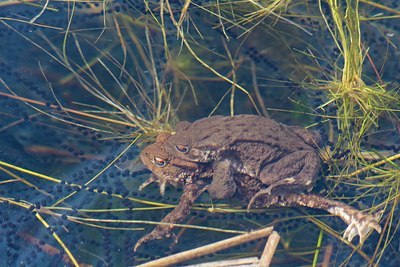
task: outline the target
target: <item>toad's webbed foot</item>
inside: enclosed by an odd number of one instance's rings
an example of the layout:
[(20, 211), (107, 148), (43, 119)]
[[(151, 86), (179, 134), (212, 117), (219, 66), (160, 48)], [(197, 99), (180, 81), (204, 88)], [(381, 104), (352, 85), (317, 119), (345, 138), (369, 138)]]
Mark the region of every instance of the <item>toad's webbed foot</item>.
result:
[(142, 244), (152, 240), (161, 239), (171, 237), (174, 239), (175, 243), (177, 242), (177, 239), (175, 235), (170, 231), (172, 227), (168, 227), (163, 225), (158, 225), (153, 231), (139, 239), (135, 245), (134, 247), (134, 251), (136, 251)]
[(344, 214), (342, 218), (347, 216), (348, 220), (345, 222), (349, 224), (343, 235), (343, 239), (344, 238), (351, 242), (354, 237), (358, 235), (360, 240), (360, 244), (362, 244), (366, 238), (368, 234), (374, 229), (379, 233), (381, 233), (381, 227), (379, 224), (379, 214), (372, 215), (361, 211), (357, 211), (353, 212), (348, 212)]

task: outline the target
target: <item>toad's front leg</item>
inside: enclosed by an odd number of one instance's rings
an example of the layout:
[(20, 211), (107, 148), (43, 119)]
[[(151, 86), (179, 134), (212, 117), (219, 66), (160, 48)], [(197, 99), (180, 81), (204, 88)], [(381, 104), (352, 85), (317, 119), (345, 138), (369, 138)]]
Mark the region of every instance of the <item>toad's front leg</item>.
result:
[(234, 177), (234, 165), (237, 164), (236, 161), (231, 159), (232, 158), (228, 158), (221, 161), (215, 162), (213, 165), (213, 179), (207, 190), (210, 195), (213, 199), (226, 199), (232, 197), (237, 190), (237, 186)]
[(207, 188), (207, 184), (203, 181), (197, 181), (196, 183), (190, 184), (185, 185), (183, 193), (179, 201), (179, 204), (166, 216), (162, 220), (163, 224), (157, 225), (155, 229), (151, 232), (140, 239), (139, 239), (134, 248), (134, 252), (142, 244), (151, 240), (157, 239), (161, 239), (165, 237), (169, 237), (174, 226), (170, 224), (180, 223), (186, 218), (189, 213), (194, 202)]

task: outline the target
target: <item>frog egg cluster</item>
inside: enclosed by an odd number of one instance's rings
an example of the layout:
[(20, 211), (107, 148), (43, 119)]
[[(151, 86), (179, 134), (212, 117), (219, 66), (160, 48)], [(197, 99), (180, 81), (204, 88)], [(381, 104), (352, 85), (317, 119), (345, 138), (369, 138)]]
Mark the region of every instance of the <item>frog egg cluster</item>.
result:
[[(10, 201), (21, 202), (28, 201), (33, 204), (27, 208), (21, 208), (6, 202), (2, 202), (1, 233), (4, 238), (0, 243), (0, 250), (7, 251), (9, 265), (19, 261), (27, 265), (35, 265), (37, 261), (47, 257), (56, 262), (65, 254), (58, 249), (57, 253), (61, 256), (53, 255), (52, 249), (60, 247), (51, 235), (56, 232), (78, 258), (86, 258), (90, 263), (97, 262), (96, 258), (84, 257), (78, 252), (83, 248), (97, 255), (102, 255), (100, 265), (111, 264), (119, 259), (123, 258), (127, 264), (133, 264), (134, 260), (131, 251), (136, 240), (135, 235), (128, 231), (112, 231), (105, 229), (93, 229), (73, 222), (71, 218), (86, 216), (100, 220), (137, 219), (136, 214), (129, 210), (137, 206), (125, 198), (112, 199), (112, 194), (132, 197), (139, 194), (135, 192), (131, 194), (129, 181), (134, 179), (141, 173), (122, 172), (114, 168), (108, 171), (92, 184), (82, 189), (76, 186), (82, 184), (106, 166), (114, 155), (108, 151), (120, 149), (120, 143), (113, 146), (97, 143), (103, 146), (103, 150), (96, 155), (105, 155), (105, 160), (87, 160), (83, 163), (78, 161), (80, 167), (71, 173), (61, 173), (55, 177), (63, 179), (59, 184), (52, 184), (24, 174), (22, 178), (36, 185), (41, 191), (30, 188), (23, 184), (14, 184), (13, 186), (1, 187), (1, 197), (11, 197)], [(35, 216), (40, 209), (49, 207), (61, 197), (76, 191), (76, 195), (61, 206), (67, 206), (66, 210), (57, 212), (55, 217), (50, 217), (43, 215), (50, 227), (46, 228), (39, 222)], [(58, 170), (46, 169), (42, 166), (48, 166), (52, 164), (60, 165), (64, 162), (50, 162), (39, 157), (32, 158), (25, 156), (22, 162), (11, 162), (15, 165), (45, 170), (45, 174), (51, 172), (58, 173)], [(101, 212), (95, 215), (82, 211), (82, 209), (101, 209), (110, 210), (115, 207), (124, 208), (125, 212)], [(1, 160), (10, 162), (10, 156), (2, 154)], [(117, 223), (111, 223), (109, 227), (122, 227)], [(32, 244), (31, 248), (23, 248), (26, 243)], [(57, 144), (50, 138), (53, 149)], [(160, 217), (154, 216), (151, 220), (158, 220)], [(140, 197), (147, 198), (146, 194), (142, 193)], [(44, 129), (41, 133), (49, 133)], [(137, 184), (132, 190), (137, 190)]]

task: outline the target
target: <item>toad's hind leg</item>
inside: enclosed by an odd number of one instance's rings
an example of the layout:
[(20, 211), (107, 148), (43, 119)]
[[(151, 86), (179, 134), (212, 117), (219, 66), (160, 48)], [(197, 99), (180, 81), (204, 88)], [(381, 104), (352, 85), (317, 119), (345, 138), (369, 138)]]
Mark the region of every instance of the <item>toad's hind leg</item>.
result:
[(306, 151), (302, 150), (303, 151), (296, 151), (285, 156), (272, 164), (267, 165), (260, 171), (260, 179), (263, 184), (268, 185), (268, 188), (262, 189), (253, 196), (248, 205), (248, 209), (250, 208), (256, 199), (263, 195), (271, 195), (272, 193), (277, 194), (283, 194), (286, 192), (300, 192), (306, 190), (311, 191), (314, 185), (316, 177), (318, 173), (320, 165), (320, 158), (315, 152), (310, 150)]

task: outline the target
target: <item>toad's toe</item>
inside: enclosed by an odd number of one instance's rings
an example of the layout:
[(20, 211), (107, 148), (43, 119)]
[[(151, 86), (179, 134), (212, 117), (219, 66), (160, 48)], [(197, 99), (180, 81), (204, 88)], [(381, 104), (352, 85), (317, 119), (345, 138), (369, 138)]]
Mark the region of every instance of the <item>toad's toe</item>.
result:
[(265, 189), (263, 189), (261, 190), (254, 195), (250, 200), (247, 207), (247, 212), (249, 212), (251, 207), (252, 207), (256, 199), (263, 195), (271, 195), (271, 188), (269, 187)]
[(360, 239), (360, 244), (362, 244), (366, 238), (366, 237), (370, 231), (371, 232), (374, 228), (378, 233), (381, 233), (381, 227), (378, 222), (378, 219), (379, 215), (372, 215), (361, 212), (357, 214), (356, 214), (352, 217), (350, 222), (343, 235), (344, 238), (351, 242), (354, 237), (358, 235), (359, 235)]
[(166, 237), (170, 237), (172, 236), (176, 242), (177, 239), (174, 234), (170, 232), (169, 228), (165, 227), (162, 226), (164, 225), (160, 225), (157, 227), (151, 232), (139, 239), (135, 245), (133, 251), (134, 249), (134, 252), (144, 243), (148, 242), (152, 240), (162, 239)]

